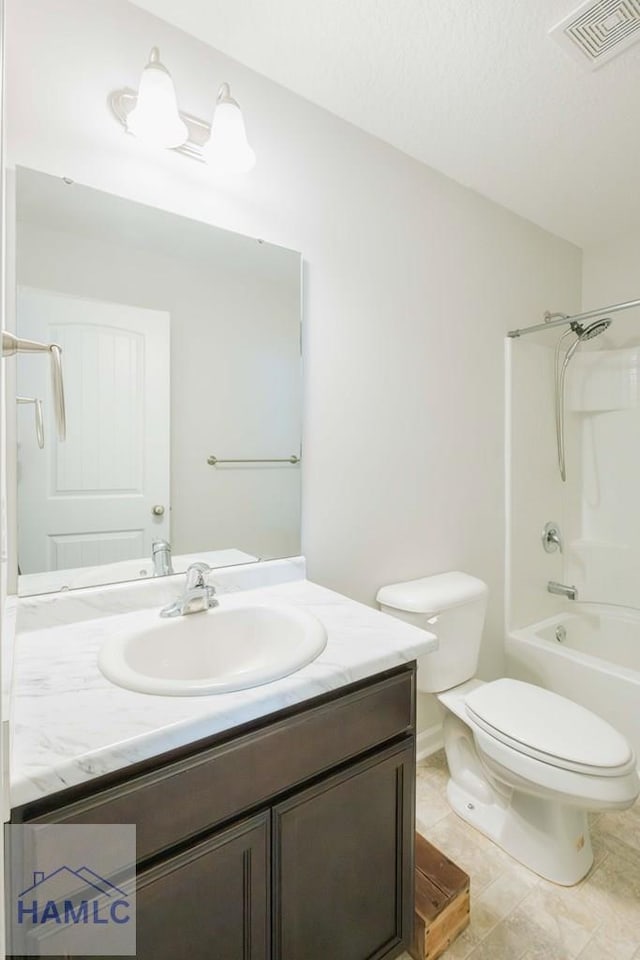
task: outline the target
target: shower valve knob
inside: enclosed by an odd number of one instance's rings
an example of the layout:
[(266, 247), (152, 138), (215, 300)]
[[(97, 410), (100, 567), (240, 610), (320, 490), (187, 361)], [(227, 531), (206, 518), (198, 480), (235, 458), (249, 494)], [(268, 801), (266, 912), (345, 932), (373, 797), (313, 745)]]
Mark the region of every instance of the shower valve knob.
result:
[(558, 551), (562, 552), (563, 547), (560, 529), (557, 523), (550, 521), (545, 524), (541, 537), (544, 550), (548, 553), (552, 553)]

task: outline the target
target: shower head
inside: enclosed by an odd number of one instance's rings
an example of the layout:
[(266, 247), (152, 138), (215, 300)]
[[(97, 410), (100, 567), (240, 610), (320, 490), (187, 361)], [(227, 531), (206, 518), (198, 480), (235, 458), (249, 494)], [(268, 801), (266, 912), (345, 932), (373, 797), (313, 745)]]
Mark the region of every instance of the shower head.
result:
[(577, 323), (571, 324), (571, 328), (578, 338), (578, 342), (584, 342), (592, 339), (598, 336), (602, 333), (610, 326), (612, 321), (607, 318), (603, 318), (592, 323), (585, 327)]
[(565, 371), (569, 362), (578, 348), (582, 343), (595, 338), (605, 331), (611, 324), (611, 319), (604, 318), (593, 322), (585, 327), (576, 322), (571, 324), (570, 329), (575, 333), (576, 338), (567, 351), (564, 358), (563, 367)]

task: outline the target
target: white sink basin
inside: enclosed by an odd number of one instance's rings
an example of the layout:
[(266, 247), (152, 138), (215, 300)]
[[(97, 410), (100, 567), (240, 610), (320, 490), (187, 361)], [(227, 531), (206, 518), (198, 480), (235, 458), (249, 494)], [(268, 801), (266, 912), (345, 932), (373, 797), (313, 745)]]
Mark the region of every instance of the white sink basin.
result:
[(148, 624), (128, 633), (113, 635), (102, 645), (98, 659), (100, 670), (113, 683), (138, 692), (164, 695), (189, 696), (231, 692), (264, 684), (291, 674), (314, 660), (326, 647), (326, 632), (323, 625), (307, 611), (279, 605), (220, 607), (208, 611), (169, 619), (149, 618)]

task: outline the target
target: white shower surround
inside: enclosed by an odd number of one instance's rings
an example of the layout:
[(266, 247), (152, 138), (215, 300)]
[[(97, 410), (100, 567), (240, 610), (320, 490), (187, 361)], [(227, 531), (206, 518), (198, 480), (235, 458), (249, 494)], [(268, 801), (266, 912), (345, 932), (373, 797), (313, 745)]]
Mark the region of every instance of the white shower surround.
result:
[[(640, 526), (633, 508), (640, 470), (636, 452), (640, 438), (640, 353), (632, 320), (637, 311), (618, 317), (601, 350), (587, 344), (572, 362), (567, 382), (567, 484), (559, 481), (553, 413), (553, 347), (557, 337), (507, 342), (506, 356), (507, 426), (507, 519), (506, 582), (507, 588), (505, 666), (507, 675), (545, 687), (587, 707), (625, 734), (640, 758), (640, 581), (638, 570)], [(559, 522), (563, 541), (563, 552), (544, 553), (540, 540), (545, 522)], [(576, 586), (580, 603), (571, 603), (546, 591), (551, 579)], [(558, 643), (554, 634), (559, 626), (567, 628), (566, 640)], [(608, 303), (622, 299), (611, 295)]]
[[(507, 671), (509, 676), (537, 684), (580, 703), (606, 720), (628, 738), (640, 761), (640, 611), (629, 608), (593, 603), (578, 603), (570, 610), (509, 633), (506, 640)], [(565, 627), (567, 637), (560, 642), (556, 638), (556, 629)]]

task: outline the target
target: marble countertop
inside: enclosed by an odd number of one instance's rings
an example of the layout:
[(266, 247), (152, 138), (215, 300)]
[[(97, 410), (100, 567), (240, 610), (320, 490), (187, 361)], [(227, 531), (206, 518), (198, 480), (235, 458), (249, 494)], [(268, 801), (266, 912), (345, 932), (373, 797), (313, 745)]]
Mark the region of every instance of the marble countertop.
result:
[[(98, 670), (97, 653), (103, 641), (116, 630), (127, 629), (141, 616), (141, 608), (156, 609), (156, 600), (176, 594), (176, 585), (150, 583), (147, 593), (109, 589), (76, 594), (56, 601), (26, 603), (22, 624), (19, 610), (13, 669), (11, 768), (11, 802), (12, 808), (225, 730), (410, 661), (438, 646), (434, 636), (304, 579), (303, 561), (253, 564), (244, 580), (241, 567), (231, 574), (215, 571), (215, 583), (225, 605), (277, 602), (305, 608), (325, 625), (329, 642), (317, 660), (288, 677), (247, 690), (207, 696), (177, 697), (138, 694), (111, 684)], [(259, 579), (269, 585), (255, 586)]]

